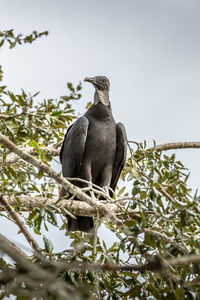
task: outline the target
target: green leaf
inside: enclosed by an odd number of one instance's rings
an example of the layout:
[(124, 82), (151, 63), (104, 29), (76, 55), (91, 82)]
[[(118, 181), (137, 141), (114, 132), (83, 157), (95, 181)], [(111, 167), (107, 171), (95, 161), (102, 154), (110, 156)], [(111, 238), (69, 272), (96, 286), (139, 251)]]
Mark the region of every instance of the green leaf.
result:
[(175, 296), (177, 300), (184, 300), (185, 298), (184, 294), (185, 296), (185, 292), (184, 288), (178, 288), (175, 292)]
[(53, 249), (53, 245), (51, 241), (52, 240), (50, 240), (44, 235), (43, 234), (43, 239), (45, 247), (46, 252), (48, 253), (52, 253)]
[(126, 299), (125, 297), (129, 296), (131, 297), (127, 299), (134, 299), (135, 299), (135, 298), (138, 294), (141, 288), (141, 285), (137, 285), (134, 287), (132, 289), (130, 285), (130, 288), (127, 292), (123, 293), (123, 299)]
[(66, 209), (67, 208), (62, 207), (62, 211), (65, 212), (63, 213), (69, 216), (73, 219), (75, 219), (77, 218)]
[(41, 233), (39, 229), (37, 228), (39, 227), (35, 227), (34, 230), (34, 231), (37, 235), (41, 235)]
[(60, 208), (59, 208), (52, 204), (48, 205), (48, 207), (54, 210), (58, 213), (62, 213), (61, 212)]
[(108, 251), (107, 250), (107, 247), (105, 241), (103, 239), (102, 243), (103, 243), (104, 250)]
[(35, 185), (31, 184), (32, 189), (39, 193), (40, 195), (40, 191)]
[(40, 209), (40, 213), (41, 217), (44, 217), (45, 213), (45, 209), (43, 207), (41, 208)]
[(92, 106), (92, 102), (88, 102), (86, 106), (86, 110), (87, 110)]
[(133, 196), (137, 195), (140, 191), (140, 188), (138, 186), (134, 186), (132, 190), (132, 194)]
[(113, 242), (115, 243), (106, 251), (109, 252), (117, 252), (118, 250), (118, 246), (117, 242)]
[(62, 113), (62, 111), (56, 111), (52, 113), (51, 116), (57, 116), (57, 117), (61, 115)]
[(8, 170), (12, 176), (16, 179), (18, 176), (14, 170), (12, 169), (14, 168), (8, 167)]
[(156, 237), (151, 235), (147, 233), (145, 233), (145, 237), (144, 242), (145, 244), (151, 246), (153, 249), (156, 245), (155, 243), (156, 241)]
[(75, 88), (74, 90), (72, 83), (67, 83), (68, 90), (69, 89), (71, 90), (69, 91), (75, 92)]
[(29, 298), (30, 297), (23, 295), (25, 296), (18, 296), (17, 295), (16, 300), (28, 300)]
[(51, 222), (53, 225), (58, 226), (57, 221), (56, 215), (55, 214), (52, 210), (48, 210), (47, 212), (50, 218), (48, 219), (50, 223)]
[(36, 141), (35, 140), (31, 140), (29, 143), (29, 145), (35, 149), (38, 149), (39, 147)]
[(88, 274), (87, 274), (90, 281), (93, 282), (95, 281), (95, 277), (93, 273), (89, 271)]
[(37, 211), (38, 210), (34, 209), (33, 210), (29, 215), (28, 220), (30, 221), (34, 218), (37, 213)]
[(39, 170), (38, 175), (38, 179), (40, 179), (44, 176), (44, 172), (41, 170)]
[(119, 191), (117, 195), (119, 197), (123, 194), (125, 190), (125, 186), (123, 187), (119, 190)]

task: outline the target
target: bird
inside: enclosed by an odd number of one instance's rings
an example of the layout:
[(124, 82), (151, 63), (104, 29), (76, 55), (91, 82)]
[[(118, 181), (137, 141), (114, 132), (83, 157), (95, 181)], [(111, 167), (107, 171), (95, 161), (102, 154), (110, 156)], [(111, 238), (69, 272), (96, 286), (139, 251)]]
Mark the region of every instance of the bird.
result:
[[(78, 178), (86, 180), (104, 189), (106, 193), (112, 195), (112, 193), (115, 189), (126, 160), (127, 148), (127, 137), (125, 128), (122, 123), (116, 123), (113, 117), (111, 107), (109, 96), (110, 84), (109, 79), (105, 76), (98, 76), (94, 77), (87, 77), (83, 80), (92, 84), (95, 89), (94, 98), (94, 102), (84, 115), (80, 117), (67, 129), (61, 149), (60, 154), (60, 159), (62, 166), (62, 173), (64, 177), (73, 178)], [(94, 230), (94, 222), (92, 217), (76, 216), (76, 220), (68, 216), (67, 231), (80, 231), (90, 233)], [(79, 187), (83, 187), (85, 185), (77, 180), (74, 184)], [(63, 195), (67, 195), (67, 191), (63, 190)]]

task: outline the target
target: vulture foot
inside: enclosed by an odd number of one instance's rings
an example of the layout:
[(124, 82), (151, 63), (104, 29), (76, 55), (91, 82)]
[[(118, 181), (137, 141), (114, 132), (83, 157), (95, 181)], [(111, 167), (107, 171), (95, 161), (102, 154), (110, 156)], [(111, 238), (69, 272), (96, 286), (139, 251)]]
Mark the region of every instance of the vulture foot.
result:
[(108, 186), (104, 186), (102, 187), (105, 192), (105, 193), (110, 199), (109, 191), (109, 187)]

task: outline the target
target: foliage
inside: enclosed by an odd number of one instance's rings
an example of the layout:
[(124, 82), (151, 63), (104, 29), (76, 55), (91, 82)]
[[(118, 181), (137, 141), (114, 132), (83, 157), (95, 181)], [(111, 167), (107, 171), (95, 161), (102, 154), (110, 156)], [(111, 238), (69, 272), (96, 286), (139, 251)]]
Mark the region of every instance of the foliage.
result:
[[(66, 234), (66, 239), (71, 239), (71, 248), (59, 253), (53, 252), (53, 241), (48, 240), (45, 236), (45, 232), (41, 232), (41, 224), (48, 230), (48, 223), (60, 226), (60, 230), (65, 229), (66, 218), (62, 218), (62, 224), (57, 219), (57, 215), (61, 215), (61, 211), (56, 207), (56, 201), (54, 206), (35, 207), (26, 218), (26, 226), (33, 227), (36, 234), (44, 233), (44, 252), (47, 258), (53, 261), (70, 263), (75, 262), (92, 264), (95, 260), (98, 264), (112, 263), (120, 265), (131, 264), (144, 264), (156, 254), (166, 259), (175, 258), (195, 253), (199, 255), (200, 211), (199, 198), (196, 193), (193, 197), (187, 185), (188, 171), (180, 161), (176, 160), (175, 154), (167, 155), (156, 151), (154, 147), (148, 150), (145, 142), (137, 145), (137, 150), (129, 143), (129, 153), (125, 167), (121, 176), (123, 184), (122, 188), (117, 190), (114, 196), (121, 204), (126, 203), (126, 209), (122, 218), (126, 235), (112, 223), (107, 220), (103, 221), (107, 229), (115, 235), (112, 246), (108, 247), (101, 237), (98, 237), (96, 246), (97, 254), (95, 254), (94, 239), (91, 235), (78, 232)], [(38, 100), (38, 93), (31, 95), (23, 90), (16, 95), (4, 85), (0, 86), (0, 131), (21, 148), (31, 147), (38, 158), (46, 164), (51, 165), (54, 159), (42, 149), (46, 146), (51, 146), (57, 149), (63, 140), (66, 129), (77, 116), (72, 104), (81, 98), (81, 83), (74, 87), (71, 83), (67, 83), (69, 94), (55, 99)], [(148, 272), (118, 271), (114, 272), (102, 270), (97, 273), (89, 270), (82, 271), (64, 270), (57, 275), (71, 285), (80, 290), (83, 294), (87, 292), (91, 298), (98, 294), (96, 289), (97, 285), (102, 299), (196, 299), (200, 293), (198, 281), (200, 277), (200, 269), (198, 264), (183, 266), (178, 265), (170, 269), (170, 272)], [(9, 152), (6, 148), (0, 145), (0, 158), (2, 162), (0, 169), (0, 193), (17, 197), (19, 213), (22, 204), (20, 200), (20, 195), (43, 196), (57, 199), (58, 185), (50, 178), (25, 161), (17, 160), (10, 164), (5, 162)], [(46, 33), (36, 34), (23, 38), (19, 35), (15, 38), (12, 30), (0, 32), (1, 42), (7, 40), (12, 48), (18, 43), (29, 42)], [(22, 284), (20, 292), (13, 290), (9, 292), (17, 295), (19, 299), (27, 299), (26, 286)], [(2, 259), (0, 266), (7, 263)], [(3, 74), (0, 68), (1, 79)], [(138, 212), (130, 214), (133, 210)], [(5, 285), (1, 283), (4, 290)]]
[(48, 35), (48, 31), (46, 31), (39, 33), (36, 31), (34, 31), (30, 34), (26, 36), (24, 36), (21, 34), (15, 35), (13, 31), (15, 30), (12, 29), (8, 30), (0, 31), (0, 46), (1, 48), (4, 44), (6, 40), (7, 41), (10, 49), (14, 48), (17, 44), (21, 45), (23, 43), (31, 43), (36, 40), (36, 39), (45, 35), (46, 36)]

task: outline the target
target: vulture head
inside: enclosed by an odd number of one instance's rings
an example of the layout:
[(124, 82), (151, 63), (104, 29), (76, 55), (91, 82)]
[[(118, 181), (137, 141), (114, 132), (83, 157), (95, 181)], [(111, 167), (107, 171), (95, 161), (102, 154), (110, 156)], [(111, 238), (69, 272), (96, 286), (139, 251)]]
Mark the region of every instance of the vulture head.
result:
[(83, 80), (86, 82), (88, 82), (92, 83), (95, 88), (94, 103), (94, 104), (98, 104), (100, 102), (105, 105), (108, 106), (110, 105), (109, 98), (109, 93), (110, 83), (107, 77), (103, 76), (97, 76), (95, 77), (87, 77)]

